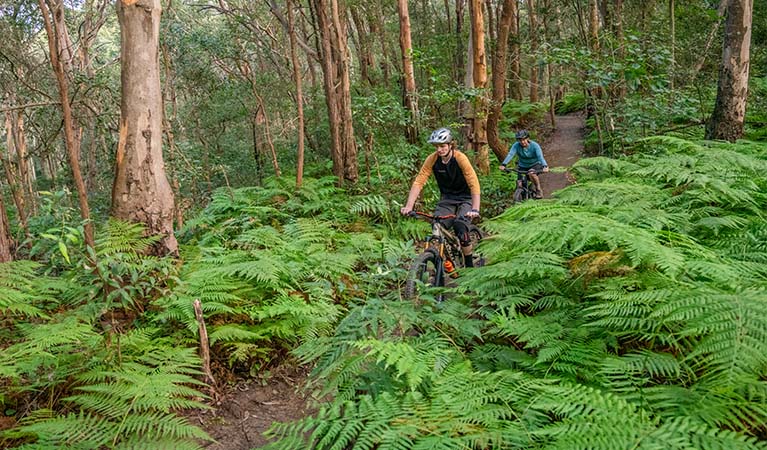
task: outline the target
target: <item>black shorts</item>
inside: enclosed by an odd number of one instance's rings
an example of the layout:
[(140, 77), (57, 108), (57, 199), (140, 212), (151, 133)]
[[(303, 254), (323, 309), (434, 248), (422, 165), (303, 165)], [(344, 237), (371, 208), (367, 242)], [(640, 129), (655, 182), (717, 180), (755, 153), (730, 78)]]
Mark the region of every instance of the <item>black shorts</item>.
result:
[[(531, 170), (533, 170), (538, 173), (542, 171), (544, 167), (541, 163), (537, 163), (530, 167), (525, 167), (519, 166), (516, 168), (520, 171), (524, 171), (527, 172)], [(524, 174), (518, 172), (517, 176), (518, 180), (522, 180), (524, 175)]]

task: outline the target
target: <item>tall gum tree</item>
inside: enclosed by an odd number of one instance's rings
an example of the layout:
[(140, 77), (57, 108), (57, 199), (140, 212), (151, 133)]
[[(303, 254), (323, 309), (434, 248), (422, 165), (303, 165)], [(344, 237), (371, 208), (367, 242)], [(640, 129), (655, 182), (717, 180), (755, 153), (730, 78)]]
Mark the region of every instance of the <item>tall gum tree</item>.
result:
[(742, 137), (744, 125), (748, 90), (748, 82), (750, 59), (750, 42), (752, 26), (753, 0), (731, 0), (726, 8), (725, 34), (719, 74), (716, 103), (714, 110), (706, 128), (706, 138), (724, 140), (733, 142)]
[(161, 10), (160, 0), (117, 0), (117, 10), (121, 33), (121, 113), (114, 183), (112, 193), (112, 215), (118, 219), (145, 224), (148, 233), (162, 236), (152, 252), (157, 255), (176, 255), (179, 249), (173, 231), (174, 196), (166, 175), (162, 152), (162, 118), (163, 114), (159, 64), (159, 34)]

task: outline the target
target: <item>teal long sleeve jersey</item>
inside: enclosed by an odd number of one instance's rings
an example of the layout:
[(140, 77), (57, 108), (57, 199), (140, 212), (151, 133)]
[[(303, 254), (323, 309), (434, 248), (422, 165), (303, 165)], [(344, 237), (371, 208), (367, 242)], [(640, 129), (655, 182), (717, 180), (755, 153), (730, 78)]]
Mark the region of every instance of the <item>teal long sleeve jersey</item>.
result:
[(522, 168), (529, 168), (538, 163), (545, 167), (549, 167), (544, 158), (540, 145), (534, 141), (529, 141), (529, 145), (525, 148), (518, 142), (514, 143), (511, 147), (507, 155), (504, 159), (501, 165), (506, 166), (516, 154), (518, 157), (518, 165)]

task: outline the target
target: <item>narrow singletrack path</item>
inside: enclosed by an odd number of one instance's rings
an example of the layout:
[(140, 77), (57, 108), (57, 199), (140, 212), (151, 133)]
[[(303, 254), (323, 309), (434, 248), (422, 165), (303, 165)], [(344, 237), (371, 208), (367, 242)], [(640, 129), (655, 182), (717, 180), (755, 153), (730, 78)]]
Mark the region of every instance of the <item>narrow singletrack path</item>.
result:
[[(581, 113), (572, 113), (567, 115), (555, 116), (555, 124), (556, 128), (552, 134), (546, 138), (544, 142), (540, 142), (545, 158), (551, 169), (562, 167), (570, 168), (581, 156), (583, 151), (583, 139), (585, 131), (585, 116)], [(545, 198), (550, 198), (554, 192), (565, 187), (573, 182), (569, 172), (550, 172), (540, 177)]]

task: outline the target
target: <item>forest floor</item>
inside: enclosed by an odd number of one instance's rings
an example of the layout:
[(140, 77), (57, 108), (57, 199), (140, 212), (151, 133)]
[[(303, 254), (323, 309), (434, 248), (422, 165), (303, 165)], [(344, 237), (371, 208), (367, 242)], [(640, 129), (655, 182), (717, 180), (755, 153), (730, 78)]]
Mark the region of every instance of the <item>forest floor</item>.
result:
[[(299, 419), (314, 412), (312, 397), (303, 389), (307, 381), (307, 372), (303, 369), (284, 367), (271, 372), (268, 381), (250, 380), (232, 384), (225, 388), (219, 388), (210, 411), (198, 411), (188, 415), (189, 419), (207, 431), (216, 440), (204, 448), (211, 450), (250, 450), (264, 445), (270, 441), (261, 434), (275, 422), (284, 422)], [(541, 145), (547, 162), (552, 169), (569, 167), (579, 159), (583, 151), (584, 117), (581, 113), (555, 117), (556, 128), (543, 134)], [(541, 179), (545, 197), (550, 197), (552, 193), (572, 183), (573, 179), (567, 171), (555, 171), (543, 175)]]

